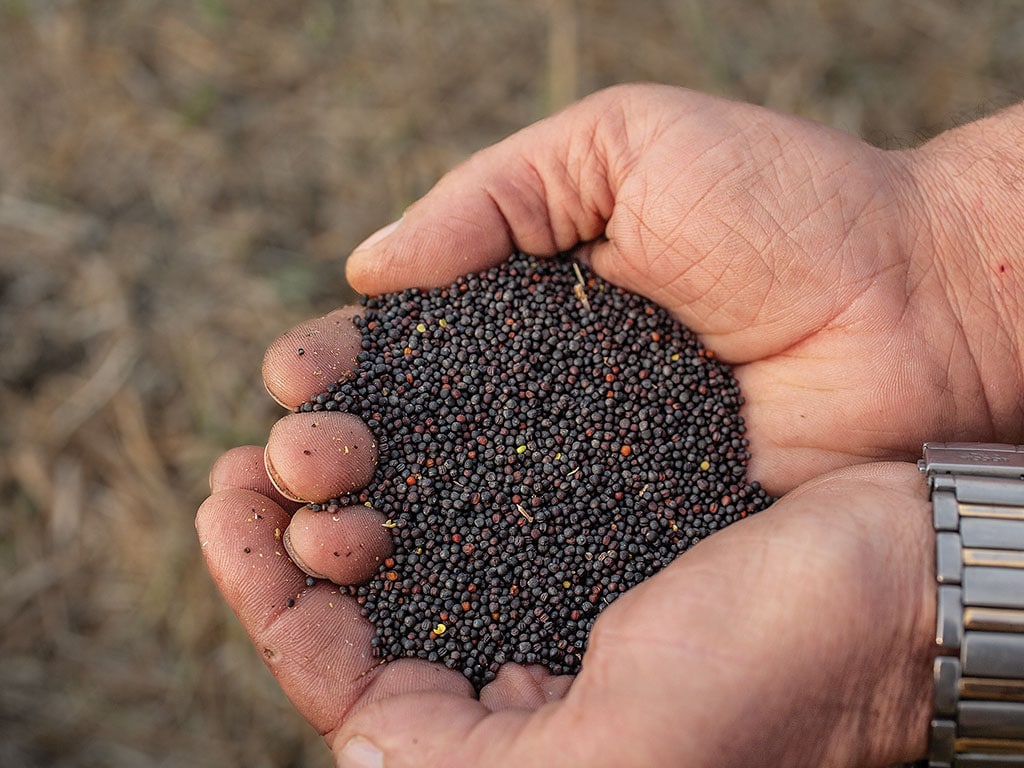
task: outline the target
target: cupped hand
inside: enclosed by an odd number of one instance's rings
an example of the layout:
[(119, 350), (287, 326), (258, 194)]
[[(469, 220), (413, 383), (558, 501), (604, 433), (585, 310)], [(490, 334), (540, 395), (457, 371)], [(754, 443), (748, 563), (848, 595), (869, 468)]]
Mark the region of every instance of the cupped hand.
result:
[(211, 573), (295, 707), (325, 736), (341, 766), (510, 766), (615, 766), (884, 765), (920, 756), (926, 744), (934, 602), (928, 505), (923, 481), (912, 465), (886, 464), (846, 469), (803, 486), (765, 512), (734, 525), (700, 543), (660, 573), (621, 597), (597, 618), (578, 678), (553, 677), (541, 669), (507, 665), (477, 699), (461, 674), (414, 659), (379, 664), (370, 651), (373, 632), (351, 597), (326, 581), (307, 588), (304, 574), (284, 556), (280, 536), (289, 519), (280, 502), (250, 489), (261, 459), (260, 449), (238, 449), (222, 458), (213, 474), (214, 493), (198, 512), (197, 529)]
[[(266, 449), (238, 448), (220, 460), (196, 523), (211, 572), (290, 698), (340, 755), (384, 753), (386, 765), (615, 765), (884, 764), (920, 754), (925, 740), (933, 600), (926, 502), (913, 468), (891, 465), (839, 472), (790, 494), (770, 510), (712, 537), (612, 605), (597, 621), (580, 677), (573, 681), (509, 664), (477, 699), (461, 674), (411, 659), (380, 665), (370, 652), (373, 630), (344, 591), (323, 582), (312, 585), (285, 554), (293, 553), (305, 570), (344, 585), (364, 580), (390, 549), (376, 512), (315, 516), (293, 500), (320, 501), (364, 485), (375, 461), (373, 435), (345, 414), (288, 415), (276, 425)], [(747, 400), (744, 412), (753, 455), (749, 476), (779, 494), (826, 470), (879, 457), (910, 458), (924, 439), (998, 438), (1006, 431), (990, 381), (1005, 345), (997, 327), (979, 356), (968, 302), (952, 302), (945, 265), (929, 247), (928, 206), (910, 155), (882, 152), (828, 128), (752, 107), (659, 86), (636, 86), (605, 91), (478, 154), (448, 175), (393, 228), (356, 251), (347, 264), (352, 285), (368, 293), (449, 283), (457, 275), (496, 264), (514, 248), (541, 255), (577, 248), (602, 276), (660, 302), (698, 332), (719, 357), (733, 363)], [(268, 351), (263, 373), (272, 396), (292, 408), (351, 370), (359, 346), (347, 310), (293, 328)]]
[(1012, 439), (1020, 426), (1020, 366), (1005, 329), (989, 317), (996, 300), (987, 295), (987, 270), (949, 262), (934, 233), (954, 227), (953, 217), (937, 223), (932, 186), (953, 187), (918, 152), (886, 152), (825, 126), (753, 106), (665, 86), (643, 85), (604, 90), (476, 155), (449, 173), (392, 228), (370, 240), (347, 261), (349, 281), (360, 291), (373, 294), (415, 286), (436, 286), (503, 260), (514, 249), (541, 256), (585, 245), (594, 268), (602, 277), (656, 300), (699, 333), (720, 358), (734, 365), (748, 404), (744, 411), (753, 453), (750, 475), (776, 494), (838, 465), (883, 458), (913, 459), (926, 439)]

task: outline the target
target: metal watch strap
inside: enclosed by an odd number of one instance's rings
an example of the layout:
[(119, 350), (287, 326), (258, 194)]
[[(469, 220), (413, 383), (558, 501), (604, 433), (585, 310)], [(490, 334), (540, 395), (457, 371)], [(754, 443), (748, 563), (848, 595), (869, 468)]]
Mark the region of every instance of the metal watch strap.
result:
[(928, 764), (937, 768), (984, 768), (1024, 766), (1024, 446), (962, 443), (926, 443), (920, 465), (930, 484), (936, 539), (937, 616), (936, 637), (938, 655), (934, 663), (935, 713), (932, 721)]

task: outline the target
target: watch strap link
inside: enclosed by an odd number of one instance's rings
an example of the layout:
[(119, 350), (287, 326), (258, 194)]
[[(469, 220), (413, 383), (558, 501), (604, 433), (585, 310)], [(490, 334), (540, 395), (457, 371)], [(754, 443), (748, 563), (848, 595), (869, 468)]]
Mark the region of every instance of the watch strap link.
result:
[(929, 750), (929, 766), (940, 768), (1024, 767), (1024, 446), (993, 444), (927, 443), (920, 466), (930, 483), (936, 538), (936, 571), (937, 589), (936, 642), (939, 654), (934, 662), (935, 708)]

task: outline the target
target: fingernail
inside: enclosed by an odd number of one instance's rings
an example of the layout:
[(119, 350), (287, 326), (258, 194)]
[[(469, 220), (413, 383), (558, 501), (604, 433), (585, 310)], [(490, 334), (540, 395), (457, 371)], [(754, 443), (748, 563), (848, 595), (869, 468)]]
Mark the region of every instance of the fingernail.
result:
[(285, 530), (282, 536), (282, 543), (287, 553), (295, 565), (306, 574), (318, 579), (329, 579), (326, 575), (318, 573), (308, 566), (296, 553), (292, 545), (291, 538), (291, 526), (289, 525)]
[(392, 234), (402, 221), (401, 217), (400, 219), (391, 223), (376, 231), (354, 249), (354, 252), (366, 250), (371, 248), (379, 243)]
[(383, 768), (383, 756), (380, 750), (369, 740), (361, 736), (354, 736), (346, 743), (338, 756), (338, 768)]
[(269, 478), (272, 484), (282, 496), (292, 501), (301, 502), (308, 501), (297, 496), (288, 489), (280, 475), (274, 467), (271, 461), (269, 453), (269, 445), (264, 449), (264, 464)]

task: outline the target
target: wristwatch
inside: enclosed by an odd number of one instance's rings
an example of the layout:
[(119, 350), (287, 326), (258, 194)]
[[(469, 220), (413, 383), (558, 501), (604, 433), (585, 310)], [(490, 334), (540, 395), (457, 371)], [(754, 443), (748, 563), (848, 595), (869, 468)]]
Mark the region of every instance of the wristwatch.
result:
[(928, 765), (937, 768), (982, 768), (1024, 766), (1024, 446), (962, 443), (925, 443), (919, 467), (929, 481), (936, 535), (937, 618), (936, 625), (937, 656), (934, 664), (935, 712), (931, 725)]

